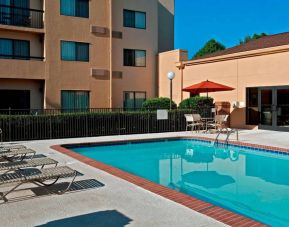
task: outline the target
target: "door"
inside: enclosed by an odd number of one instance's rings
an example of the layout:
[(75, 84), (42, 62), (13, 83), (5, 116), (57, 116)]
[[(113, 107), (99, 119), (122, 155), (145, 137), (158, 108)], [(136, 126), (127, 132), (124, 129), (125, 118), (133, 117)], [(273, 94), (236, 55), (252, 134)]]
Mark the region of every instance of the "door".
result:
[(278, 87), (276, 91), (276, 112), (277, 118), (276, 123), (277, 121), (277, 126), (280, 130), (285, 131), (289, 131), (289, 87)]
[(273, 87), (259, 88), (258, 94), (259, 98), (258, 102), (260, 113), (260, 123), (259, 128), (262, 129), (274, 130), (283, 131), (289, 131), (289, 89), (288, 85), (283, 87)]
[(260, 128), (265, 129), (271, 129), (274, 125), (274, 113), (273, 92), (273, 88), (260, 88), (259, 91), (259, 100), (260, 120)]

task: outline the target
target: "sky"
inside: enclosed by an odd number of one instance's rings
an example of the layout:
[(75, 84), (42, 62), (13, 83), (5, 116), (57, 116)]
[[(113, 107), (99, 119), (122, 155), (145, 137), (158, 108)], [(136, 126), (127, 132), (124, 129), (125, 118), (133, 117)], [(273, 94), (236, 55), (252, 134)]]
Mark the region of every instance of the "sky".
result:
[(275, 34), (289, 31), (289, 0), (175, 0), (175, 49), (188, 49), (190, 58), (209, 40), (213, 38), (225, 45), (228, 48), (239, 44), (239, 41), (246, 36), (251, 34), (264, 32), (268, 34)]

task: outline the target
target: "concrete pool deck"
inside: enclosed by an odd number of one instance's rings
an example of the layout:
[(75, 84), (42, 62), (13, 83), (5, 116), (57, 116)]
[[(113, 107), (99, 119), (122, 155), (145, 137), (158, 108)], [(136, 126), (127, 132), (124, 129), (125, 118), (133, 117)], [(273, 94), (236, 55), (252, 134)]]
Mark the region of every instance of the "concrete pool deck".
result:
[[(177, 133), (165, 133), (140, 135), (118, 136), (66, 139), (23, 142), (26, 146), (35, 150), (40, 154), (43, 154), (57, 160), (61, 163), (69, 166), (79, 171), (83, 176), (78, 177), (74, 186), (75, 192), (69, 192), (63, 195), (52, 195), (42, 189), (33, 187), (31, 190), (19, 191), (10, 195), (11, 200), (7, 204), (0, 203), (0, 220), (1, 226), (76, 226), (80, 225), (87, 226), (184, 226), (227, 226), (213, 219), (167, 199), (143, 189), (142, 188), (95, 168), (91, 167), (51, 149), (50, 146), (58, 144), (83, 143), (139, 139), (162, 138), (185, 136), (197, 136), (213, 138), (217, 135), (207, 134), (197, 134), (189, 132), (179, 132)], [(289, 148), (289, 133), (266, 131), (240, 131), (239, 138), (242, 142)], [(0, 188), (1, 191), (6, 188)]]

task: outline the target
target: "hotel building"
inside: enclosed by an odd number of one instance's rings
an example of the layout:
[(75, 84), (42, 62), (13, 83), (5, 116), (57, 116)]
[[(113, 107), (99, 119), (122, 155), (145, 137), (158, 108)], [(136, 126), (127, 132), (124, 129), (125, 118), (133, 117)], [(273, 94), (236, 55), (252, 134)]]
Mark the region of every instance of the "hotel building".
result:
[(0, 0), (0, 109), (34, 109), (51, 108), (74, 109), (122, 107), (127, 108), (139, 107), (146, 98), (157, 96), (157, 53), (172, 50), (174, 43), (174, 0), (33, 0)]
[(272, 35), (255, 40), (248, 43), (211, 54), (195, 60), (189, 60), (187, 51), (183, 50), (177, 50), (165, 52), (159, 54), (159, 96), (165, 96), (169, 97), (169, 82), (166, 76), (167, 72), (172, 71), (176, 72), (176, 77), (173, 82), (173, 99), (178, 103), (183, 99), (188, 98), (190, 94), (182, 91), (181, 89), (205, 80), (208, 80), (235, 88), (233, 91), (209, 93), (214, 99), (217, 104), (217, 112), (221, 109), (230, 114), (230, 119), (231, 127), (236, 128), (256, 129), (254, 128), (285, 131), (289, 131), (289, 66), (288, 62), (289, 58), (289, 33), (283, 33)]

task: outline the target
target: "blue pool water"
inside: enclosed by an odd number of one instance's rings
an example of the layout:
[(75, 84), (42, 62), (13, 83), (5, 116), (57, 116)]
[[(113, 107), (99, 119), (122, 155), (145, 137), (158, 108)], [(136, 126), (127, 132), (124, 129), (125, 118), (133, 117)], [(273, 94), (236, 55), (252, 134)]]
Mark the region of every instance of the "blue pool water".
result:
[(218, 148), (210, 143), (204, 141), (184, 140), (173, 140), (171, 141), (163, 141), (125, 144), (70, 148), (76, 152), (88, 157), (102, 162), (157, 183), (193, 196), (247, 216), (255, 219), (272, 226), (289, 226), (289, 156), (257, 150), (232, 146), (225, 148)]

